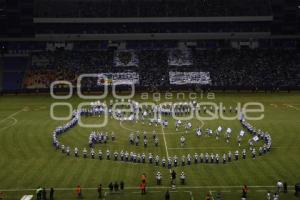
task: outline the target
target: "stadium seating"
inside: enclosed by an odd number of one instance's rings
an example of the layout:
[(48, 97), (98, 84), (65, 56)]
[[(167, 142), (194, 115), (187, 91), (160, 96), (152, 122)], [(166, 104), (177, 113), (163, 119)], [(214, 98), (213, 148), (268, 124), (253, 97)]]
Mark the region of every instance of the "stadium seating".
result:
[(236, 0), (193, 0), (188, 3), (179, 0), (171, 1), (146, 1), (134, 0), (96, 1), (88, 1), (88, 2), (80, 0), (72, 1), (43, 0), (41, 1), (35, 1), (35, 16), (38, 17), (154, 17), (171, 17), (178, 16), (182, 17), (189, 16), (187, 17), (196, 16), (248, 16), (271, 15), (271, 7), (268, 0), (246, 0), (242, 1)]
[[(238, 88), (245, 88), (249, 89), (262, 88), (269, 88), (296, 87), (300, 85), (299, 75), (300, 57), (298, 51), (289, 49), (285, 50), (269, 50), (257, 49), (253, 50), (249, 49), (245, 50), (227, 49), (217, 51), (203, 50), (193, 50), (191, 65), (175, 65), (169, 66), (168, 61), (168, 50), (135, 50), (138, 62), (138, 66), (117, 67), (113, 65), (114, 55), (113, 51), (91, 51), (87, 52), (75, 51), (63, 51), (34, 53), (32, 56), (32, 66), (28, 69), (25, 81), (27, 83), (26, 87), (32, 88), (29, 83), (34, 83), (40, 85), (39, 77), (45, 82), (43, 87), (49, 87), (50, 82), (56, 79), (61, 80), (69, 80), (75, 84), (77, 76), (83, 73), (97, 73), (134, 71), (140, 74), (140, 86), (169, 86), (169, 71), (188, 72), (209, 72), (211, 80), (211, 87)], [(52, 75), (47, 76), (49, 69)], [(97, 87), (95, 82), (91, 87)]]
[(41, 23), (36, 25), (36, 30), (38, 34), (47, 34), (51, 33), (60, 34), (104, 34), (137, 33), (186, 33), (184, 32), (193, 33), (199, 33), (216, 32), (220, 33), (225, 32), (271, 32), (271, 23), (264, 21), (262, 22), (191, 22), (179, 23), (181, 22), (171, 23), (91, 23), (65, 23), (61, 24), (57, 23)]
[(28, 58), (26, 57), (5, 57), (3, 60), (3, 64), (4, 68), (3, 73), (3, 86), (4, 90), (18, 90), (22, 88), (24, 75), (25, 70), (28, 65)]

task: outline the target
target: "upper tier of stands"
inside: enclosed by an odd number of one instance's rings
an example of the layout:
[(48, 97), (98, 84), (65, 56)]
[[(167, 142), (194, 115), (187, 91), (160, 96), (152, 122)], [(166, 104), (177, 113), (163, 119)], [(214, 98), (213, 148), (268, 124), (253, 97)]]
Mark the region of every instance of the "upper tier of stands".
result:
[(72, 1), (68, 0), (36, 0), (34, 6), (35, 14), (34, 12), (35, 17), (44, 17), (48, 18), (55, 17), (78, 17), (82, 18), (89, 17), (174, 17), (219, 16), (266, 16), (271, 15), (271, 11), (270, 0), (195, 0), (191, 0), (187, 3), (183, 0), (155, 0), (151, 1), (143, 0), (106, 0), (102, 1), (90, 0), (89, 1), (83, 0), (76, 0)]

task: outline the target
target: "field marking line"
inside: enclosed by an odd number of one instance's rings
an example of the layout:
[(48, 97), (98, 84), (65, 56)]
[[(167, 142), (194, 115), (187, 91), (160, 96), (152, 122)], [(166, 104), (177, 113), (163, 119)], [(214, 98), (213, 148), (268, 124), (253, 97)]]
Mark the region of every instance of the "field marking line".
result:
[[(196, 149), (194, 150), (201, 149), (199, 150), (204, 149), (230, 149), (233, 147), (225, 146), (223, 147), (169, 147), (168, 150), (192, 150)], [(270, 148), (275, 149), (299, 149), (300, 147), (300, 146), (277, 146), (273, 147), (273, 146)]]
[(189, 193), (190, 197), (190, 200), (194, 200), (193, 194), (192, 191), (185, 191), (183, 192)]
[(209, 193), (212, 199), (213, 200), (214, 200), (213, 193), (210, 189)]
[(102, 200), (105, 200), (107, 195), (107, 192), (105, 192), (104, 195), (104, 199)]
[[(252, 190), (255, 192), (268, 192), (268, 190)], [(296, 190), (292, 190), (288, 189), (289, 192), (294, 192)]]
[[(230, 189), (241, 188), (244, 186), (242, 185), (240, 186), (183, 186), (175, 187), (178, 189)], [(38, 188), (16, 188), (12, 189), (0, 189), (0, 191), (5, 192), (9, 192), (28, 191), (34, 191)], [(260, 185), (255, 185), (253, 186), (248, 186), (248, 188), (268, 188), (272, 189), (277, 187), (273, 185), (271, 186), (264, 185), (258, 186)], [(170, 189), (170, 186), (150, 186), (146, 188), (153, 189)], [(60, 191), (70, 191), (76, 189), (73, 187), (71, 188), (55, 188), (55, 190)], [(88, 187), (84, 188), (81, 189), (85, 190), (95, 190), (98, 188), (91, 187)], [(127, 187), (125, 188), (129, 190), (140, 189), (139, 187)], [(294, 188), (294, 185), (289, 185), (288, 188)], [(106, 190), (110, 189), (108, 187), (106, 187), (108, 188), (102, 188)], [(215, 190), (210, 190), (213, 191)]]
[(16, 125), (18, 121), (14, 116), (15, 116), (20, 113), (24, 111), (25, 109), (25, 107), (21, 109), (14, 113), (13, 113), (5, 118), (1, 120), (0, 119), (0, 124), (6, 121), (7, 120), (12, 119), (14, 122), (11, 124), (1, 128), (0, 131), (1, 133), (3, 130), (7, 130), (6, 129)]
[[(164, 142), (165, 149), (166, 153), (167, 159), (169, 158), (169, 154), (167, 145), (166, 138), (164, 133), (164, 129), (163, 126), (161, 126), (162, 134)], [(172, 172), (170, 168), (169, 170), (170, 174)]]
[(201, 149), (229, 149), (232, 147), (181, 147), (183, 148), (179, 147), (176, 147), (172, 148), (172, 147), (167, 149), (172, 150), (186, 150)]
[(16, 118), (13, 117), (9, 118), (14, 120), (14, 122), (13, 123), (1, 128), (0, 131), (1, 132), (6, 129), (16, 125), (18, 121)]
[(193, 194), (190, 190), (189, 195), (190, 193), (190, 199), (193, 200), (194, 200)]
[(142, 192), (131, 192), (134, 194), (140, 194)]
[(270, 105), (275, 108), (278, 108), (278, 105), (276, 104), (271, 103)]
[[(199, 119), (199, 120), (201, 123), (202, 124), (198, 127), (201, 129), (203, 128), (205, 124), (203, 120)], [(195, 130), (196, 132), (196, 129)]]
[[(147, 193), (161, 193), (161, 191), (147, 191)], [(132, 194), (141, 194), (141, 192), (132, 192)]]
[(18, 114), (19, 114), (19, 113), (24, 111), (24, 108), (20, 109), (20, 110), (16, 112), (1, 120), (0, 121), (1, 124), (3, 121), (7, 121), (6, 120), (11, 118)]
[(164, 142), (166, 153), (168, 159), (169, 157), (168, 149), (167, 145), (166, 138), (164, 133), (163, 126), (161, 127), (162, 131), (162, 134)]
[(274, 146), (276, 147), (272, 147), (270, 148), (279, 149), (299, 149), (300, 147), (300, 146), (276, 146), (278, 147)]
[[(209, 190), (213, 193), (218, 192), (224, 193), (228, 193), (232, 191), (230, 190), (221, 190), (221, 191)], [(240, 191), (239, 189), (238, 191)]]
[(290, 104), (282, 104), (285, 106), (289, 108), (292, 108), (298, 111), (300, 111), (300, 109), (297, 107)]
[(267, 190), (255, 190), (255, 192), (267, 192)]
[[(14, 123), (15, 119), (16, 118), (10, 118), (6, 120), (8, 122), (4, 123), (2, 124), (5, 124), (7, 126), (9, 126)], [(3, 127), (2, 126), (2, 128), (3, 128)], [(0, 128), (0, 130), (1, 130), (1, 129)]]
[(129, 131), (135, 131), (124, 126), (121, 120), (120, 119), (120, 124), (121, 128), (122, 128)]

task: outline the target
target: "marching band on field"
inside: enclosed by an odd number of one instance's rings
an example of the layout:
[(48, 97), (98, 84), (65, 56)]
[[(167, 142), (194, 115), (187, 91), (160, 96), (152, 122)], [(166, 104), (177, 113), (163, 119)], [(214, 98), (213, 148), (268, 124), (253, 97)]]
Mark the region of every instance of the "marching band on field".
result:
[[(153, 164), (171, 169), (173, 167), (202, 163), (210, 163), (219, 164), (221, 159), (223, 164), (233, 161), (232, 157), (234, 156), (234, 160), (236, 161), (240, 159), (240, 154), (242, 159), (247, 159), (247, 152), (245, 148), (240, 152), (239, 150), (220, 154), (204, 152), (198, 154), (198, 153), (183, 155), (179, 159), (177, 156), (161, 157), (148, 152), (147, 157), (145, 153), (139, 153), (124, 151), (116, 151), (112, 152), (113, 160), (120, 161), (138, 163), (148, 163)], [(252, 138), (248, 140), (249, 147), (249, 151), (253, 159), (255, 159), (257, 155), (261, 156), (267, 153), (271, 148), (272, 142), (270, 134), (256, 129), (241, 115), (240, 120), (242, 126)], [(57, 137), (75, 126), (78, 122), (80, 115), (87, 115), (85, 116), (102, 114), (105, 112), (103, 107), (99, 106), (101, 104), (93, 104), (91, 109), (83, 109), (73, 112), (71, 121), (64, 125), (56, 128), (53, 133), (53, 144), (56, 149), (60, 149), (62, 153), (68, 156), (72, 156), (72, 151), (70, 147), (59, 143)], [(113, 131), (109, 136), (108, 132), (100, 132), (92, 131), (89, 137), (89, 151), (85, 148), (80, 152), (79, 148), (75, 147), (73, 151), (75, 157), (89, 158), (103, 160), (103, 154), (101, 149), (98, 150), (98, 157), (93, 147), (97, 144), (106, 144), (110, 139), (114, 141), (117, 139)], [(138, 131), (135, 132), (131, 131), (129, 135), (129, 144), (139, 146), (141, 141), (145, 149), (148, 147), (148, 143), (152, 141), (155, 147), (159, 146), (159, 141), (155, 129), (152, 133), (152, 139), (148, 138), (146, 131), (142, 132), (142, 134)], [(215, 133), (216, 140), (221, 139), (221, 133), (225, 130), (224, 134), (226, 143), (229, 143), (232, 135), (232, 129), (230, 128), (225, 129), (220, 126), (214, 131), (208, 128), (203, 132), (199, 126), (195, 131), (197, 137), (202, 137), (204, 132), (209, 137)], [(190, 112), (190, 104), (179, 104), (178, 108), (172, 110), (170, 106), (152, 107), (152, 112), (160, 112), (165, 115), (170, 115), (173, 111), (178, 115)], [(243, 129), (242, 129), (237, 137), (238, 146), (241, 147), (242, 139), (246, 133)], [(152, 124), (156, 124), (160, 123), (164, 126), (168, 126), (168, 120), (154, 120), (149, 123)], [(192, 128), (192, 123), (188, 121), (184, 124), (185, 134)], [(175, 126), (175, 130), (178, 131), (179, 127), (183, 125), (182, 121), (176, 119)], [(180, 138), (180, 143), (181, 147), (185, 146), (186, 140), (185, 136), (183, 134)], [(263, 146), (260, 146), (257, 150), (253, 145), (259, 141), (263, 141)], [(105, 155), (107, 160), (111, 160), (111, 153), (108, 148)], [(150, 108), (141, 115), (145, 116), (151, 113)], [(214, 109), (204, 107), (203, 111)], [(233, 108), (229, 107), (229, 112), (233, 112)], [(226, 112), (225, 106), (222, 111)], [(135, 103), (135, 110), (138, 106)], [(234, 112), (238, 112), (236, 108)], [(201, 111), (201, 108), (197, 109)]]

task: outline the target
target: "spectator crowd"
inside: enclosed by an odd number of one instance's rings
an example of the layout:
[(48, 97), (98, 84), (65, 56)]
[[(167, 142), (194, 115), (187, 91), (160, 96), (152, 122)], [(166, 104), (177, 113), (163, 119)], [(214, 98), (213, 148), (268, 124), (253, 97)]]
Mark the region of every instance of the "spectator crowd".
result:
[[(189, 63), (191, 65), (181, 65), (182, 59), (173, 58), (178, 54), (172, 54), (172, 65), (170, 65), (170, 51), (175, 52), (171, 49), (142, 50), (138, 49), (134, 53), (124, 54), (118, 59), (123, 67), (117, 67), (114, 61), (116, 55), (113, 50), (89, 51), (71, 50), (73, 51), (57, 50), (52, 52), (48, 51), (35, 52), (31, 55), (32, 61), (30, 66), (25, 73), (24, 88), (49, 88), (50, 84), (55, 80), (68, 80), (75, 86), (79, 75), (86, 73), (113, 73), (126, 74), (136, 74), (139, 78), (138, 85), (149, 88), (162, 87), (171, 87), (175, 77), (168, 74), (187, 74), (193, 72), (205, 72), (209, 73), (210, 87), (215, 88), (263, 89), (267, 88), (269, 89), (294, 88), (300, 86), (300, 52), (295, 49), (223, 49), (213, 50), (193, 49)], [(85, 79), (82, 83), (85, 87), (94, 88), (98, 86), (97, 81), (100, 81), (96, 79)], [(128, 66), (132, 59), (130, 55), (134, 55), (134, 60), (138, 60), (138, 65)], [(192, 84), (197, 85), (202, 83), (193, 79)], [(176, 60), (181, 61), (176, 65)]]

